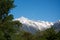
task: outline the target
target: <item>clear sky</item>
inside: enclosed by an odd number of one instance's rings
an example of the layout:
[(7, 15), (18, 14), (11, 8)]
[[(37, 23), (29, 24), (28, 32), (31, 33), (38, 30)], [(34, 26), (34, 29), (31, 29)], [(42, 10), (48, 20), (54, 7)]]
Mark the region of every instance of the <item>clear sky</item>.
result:
[(56, 21), (60, 19), (60, 0), (15, 0), (15, 4), (16, 6), (11, 12), (14, 16), (14, 18), (18, 18), (22, 16), (29, 18), (29, 19), (38, 20), (51, 21)]

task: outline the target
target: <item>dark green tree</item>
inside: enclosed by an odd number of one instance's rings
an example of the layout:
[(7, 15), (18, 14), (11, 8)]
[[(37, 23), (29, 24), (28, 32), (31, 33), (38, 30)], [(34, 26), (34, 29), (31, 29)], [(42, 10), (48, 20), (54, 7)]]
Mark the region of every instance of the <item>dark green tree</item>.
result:
[(60, 40), (60, 30), (58, 33), (57, 31), (56, 38), (55, 40)]
[(19, 31), (18, 27), (19, 28), (20, 25), (21, 27), (21, 23), (18, 21), (13, 21), (13, 15), (11, 14), (9, 14), (11, 9), (15, 7), (14, 2), (14, 0), (0, 0), (0, 40), (11, 40), (12, 33), (13, 34), (14, 34), (18, 32)]

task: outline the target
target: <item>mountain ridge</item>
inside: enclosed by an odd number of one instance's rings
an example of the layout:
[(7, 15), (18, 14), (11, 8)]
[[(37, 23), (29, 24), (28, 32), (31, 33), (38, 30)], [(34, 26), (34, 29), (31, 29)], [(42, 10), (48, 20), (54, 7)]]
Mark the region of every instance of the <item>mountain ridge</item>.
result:
[[(34, 33), (35, 32), (38, 30), (42, 31), (47, 29), (50, 28), (52, 27), (50, 26), (52, 26), (56, 23), (45, 21), (37, 21), (31, 20), (22, 16), (22, 17), (15, 19), (16, 20), (20, 21), (22, 24), (22, 29), (28, 32)], [(60, 20), (59, 19), (59, 21), (60, 21)]]

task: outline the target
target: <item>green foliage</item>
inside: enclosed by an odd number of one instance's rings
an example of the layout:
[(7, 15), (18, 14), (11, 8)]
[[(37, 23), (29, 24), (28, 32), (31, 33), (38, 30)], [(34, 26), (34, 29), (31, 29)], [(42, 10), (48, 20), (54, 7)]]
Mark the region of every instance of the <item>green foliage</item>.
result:
[(56, 39), (54, 40), (60, 40), (60, 30), (56, 35)]
[(55, 37), (56, 33), (53, 28), (49, 28), (51, 29), (47, 29), (44, 33), (45, 38), (48, 40), (55, 40), (56, 38)]
[(0, 40), (13, 40), (11, 38), (13, 34), (17, 33), (18, 32), (20, 28), (19, 28), (21, 25), (22, 24), (18, 21), (13, 21), (13, 15), (8, 13), (10, 12), (10, 11), (14, 6), (14, 0), (0, 0)]
[(39, 32), (36, 34), (37, 38), (37, 40), (59, 40), (60, 38), (60, 32), (56, 32), (54, 28), (50, 28), (44, 31)]
[(60, 32), (57, 32), (53, 29), (55, 28), (50, 28), (44, 31), (39, 31), (35, 34), (32, 34), (28, 32), (23, 31), (21, 32), (17, 35), (16, 36), (16, 37), (14, 35), (14, 40), (16, 38), (16, 40), (60, 40)]

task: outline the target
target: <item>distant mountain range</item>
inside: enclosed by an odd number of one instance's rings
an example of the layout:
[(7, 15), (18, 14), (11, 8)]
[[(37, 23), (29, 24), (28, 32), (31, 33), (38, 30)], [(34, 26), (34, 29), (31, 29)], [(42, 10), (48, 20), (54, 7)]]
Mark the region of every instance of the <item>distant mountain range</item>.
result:
[(19, 17), (21, 18), (14, 19), (20, 21), (22, 24), (22, 29), (28, 32), (34, 33), (38, 31), (38, 30), (42, 31), (52, 27), (53, 26), (58, 30), (60, 30), (60, 20), (54, 23), (52, 22), (44, 21), (40, 21), (28, 20), (30, 19), (23, 17)]

